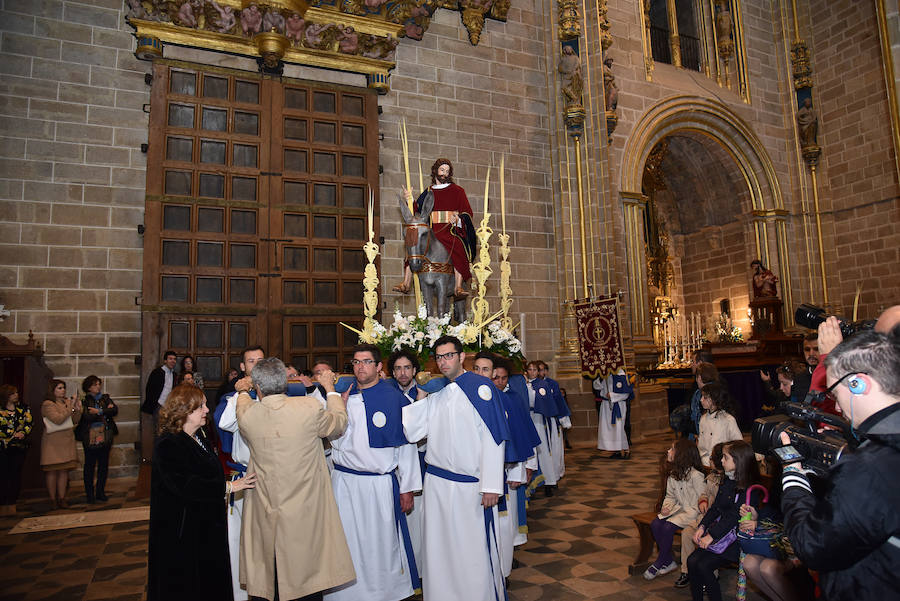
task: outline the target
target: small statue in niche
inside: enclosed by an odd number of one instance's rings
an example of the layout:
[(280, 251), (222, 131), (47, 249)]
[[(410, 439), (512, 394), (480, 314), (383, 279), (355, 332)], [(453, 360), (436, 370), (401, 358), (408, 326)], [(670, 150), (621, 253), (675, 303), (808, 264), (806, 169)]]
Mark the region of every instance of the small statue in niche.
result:
[(566, 98), (567, 104), (581, 104), (582, 93), (583, 89), (583, 81), (580, 58), (576, 53), (572, 46), (567, 45), (562, 48), (562, 54), (558, 66), (558, 70), (562, 76), (562, 86), (561, 91)]
[(265, 15), (263, 19), (263, 30), (267, 32), (276, 31), (274, 32), (283, 33), (285, 29), (285, 20), (283, 16), (280, 12), (274, 9), (270, 9)]
[(231, 6), (221, 6), (214, 0), (209, 0), (212, 7), (218, 15), (218, 19), (212, 27), (213, 30), (222, 33), (228, 33), (235, 27), (236, 21), (236, 17)]
[(716, 33), (717, 39), (720, 43), (731, 39), (732, 25), (732, 16), (726, 1), (718, 5), (720, 9), (717, 14), (715, 22), (716, 26)]
[(805, 98), (802, 105), (797, 112), (797, 120), (801, 145), (804, 148), (817, 145), (817, 136), (818, 118), (816, 113), (812, 106), (812, 102), (810, 98)]
[(243, 9), (241, 13), (241, 25), (243, 34), (252, 36), (254, 34), (259, 33), (262, 23), (262, 15), (257, 4), (254, 3)]
[(285, 35), (295, 43), (299, 44), (303, 38), (305, 26), (305, 22), (299, 13), (295, 12), (285, 21)]
[(768, 297), (777, 297), (776, 285), (779, 279), (769, 270), (762, 264), (760, 260), (757, 259), (751, 262), (750, 267), (754, 269), (754, 273), (752, 277), (753, 295), (754, 299)]
[(603, 75), (605, 99), (605, 111), (615, 111), (617, 107), (618, 97), (618, 88), (615, 82), (615, 77), (611, 68), (614, 60), (610, 57), (604, 60), (603, 65)]

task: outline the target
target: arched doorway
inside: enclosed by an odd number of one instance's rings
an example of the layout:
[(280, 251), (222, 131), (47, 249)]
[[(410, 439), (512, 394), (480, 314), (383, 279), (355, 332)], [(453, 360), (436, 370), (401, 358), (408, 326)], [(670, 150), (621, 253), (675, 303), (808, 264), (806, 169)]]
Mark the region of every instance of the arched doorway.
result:
[(632, 323), (636, 349), (644, 344), (653, 346), (655, 299), (665, 297), (684, 314), (698, 312), (707, 317), (727, 307), (737, 323), (748, 330), (749, 262), (758, 257), (779, 276), (785, 306), (792, 306), (784, 205), (772, 165), (761, 143), (743, 120), (722, 104), (704, 98), (683, 96), (665, 100), (650, 108), (635, 127), (625, 148), (620, 190), (624, 205)]

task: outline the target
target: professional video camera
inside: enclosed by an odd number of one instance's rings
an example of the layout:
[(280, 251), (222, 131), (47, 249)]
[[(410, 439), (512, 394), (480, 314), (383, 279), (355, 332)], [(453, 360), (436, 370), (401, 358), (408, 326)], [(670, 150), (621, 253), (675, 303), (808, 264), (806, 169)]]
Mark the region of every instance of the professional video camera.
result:
[[(801, 304), (795, 311), (795, 322), (800, 325), (810, 329), (817, 330), (820, 324), (824, 322), (828, 316), (825, 309), (809, 304)], [(873, 329), (876, 320), (862, 320), (854, 322), (849, 322), (840, 316), (836, 316), (840, 322), (839, 326), (843, 337), (847, 338), (859, 331)]]
[[(803, 466), (821, 477), (825, 477), (830, 467), (837, 462), (846, 450), (855, 448), (856, 442), (850, 432), (850, 423), (841, 417), (823, 412), (809, 405), (797, 403), (783, 403), (782, 408), (787, 415), (774, 415), (756, 419), (753, 425), (751, 442), (756, 453), (774, 455), (781, 463), (801, 462)], [(832, 430), (818, 431), (820, 422), (839, 428), (840, 432)], [(781, 432), (787, 432), (792, 444), (784, 445), (780, 439)]]

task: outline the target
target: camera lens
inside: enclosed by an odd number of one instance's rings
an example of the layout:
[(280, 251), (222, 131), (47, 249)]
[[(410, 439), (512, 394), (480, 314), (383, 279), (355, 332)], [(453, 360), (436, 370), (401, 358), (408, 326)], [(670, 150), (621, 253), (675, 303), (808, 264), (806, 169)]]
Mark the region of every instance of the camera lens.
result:
[(826, 318), (825, 310), (819, 307), (807, 304), (801, 304), (795, 311), (795, 322), (800, 325), (810, 329), (817, 330), (820, 324), (824, 322)]

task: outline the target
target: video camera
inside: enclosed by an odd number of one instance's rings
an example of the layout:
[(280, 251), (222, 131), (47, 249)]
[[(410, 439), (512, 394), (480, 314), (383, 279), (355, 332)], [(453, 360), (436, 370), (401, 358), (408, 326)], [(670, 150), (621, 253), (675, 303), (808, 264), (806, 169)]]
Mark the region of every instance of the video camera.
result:
[[(798, 403), (783, 403), (782, 408), (787, 415), (775, 415), (759, 418), (754, 421), (751, 437), (752, 447), (756, 453), (773, 455), (783, 463), (800, 461), (804, 467), (814, 472), (818, 476), (825, 478), (830, 467), (837, 462), (845, 451), (855, 447), (855, 440), (850, 433), (850, 423), (841, 417), (823, 412), (809, 405)], [(839, 428), (840, 432), (829, 430), (818, 432), (820, 422)], [(779, 440), (781, 432), (786, 432), (791, 441), (790, 449)]]
[[(825, 321), (828, 316), (825, 309), (809, 304), (801, 304), (796, 308), (794, 317), (797, 324), (813, 330), (818, 330), (819, 325)], [(839, 326), (843, 337), (847, 338), (859, 331), (873, 329), (875, 322), (874, 320), (862, 320), (854, 322), (849, 322), (839, 316), (835, 316), (839, 319)]]

